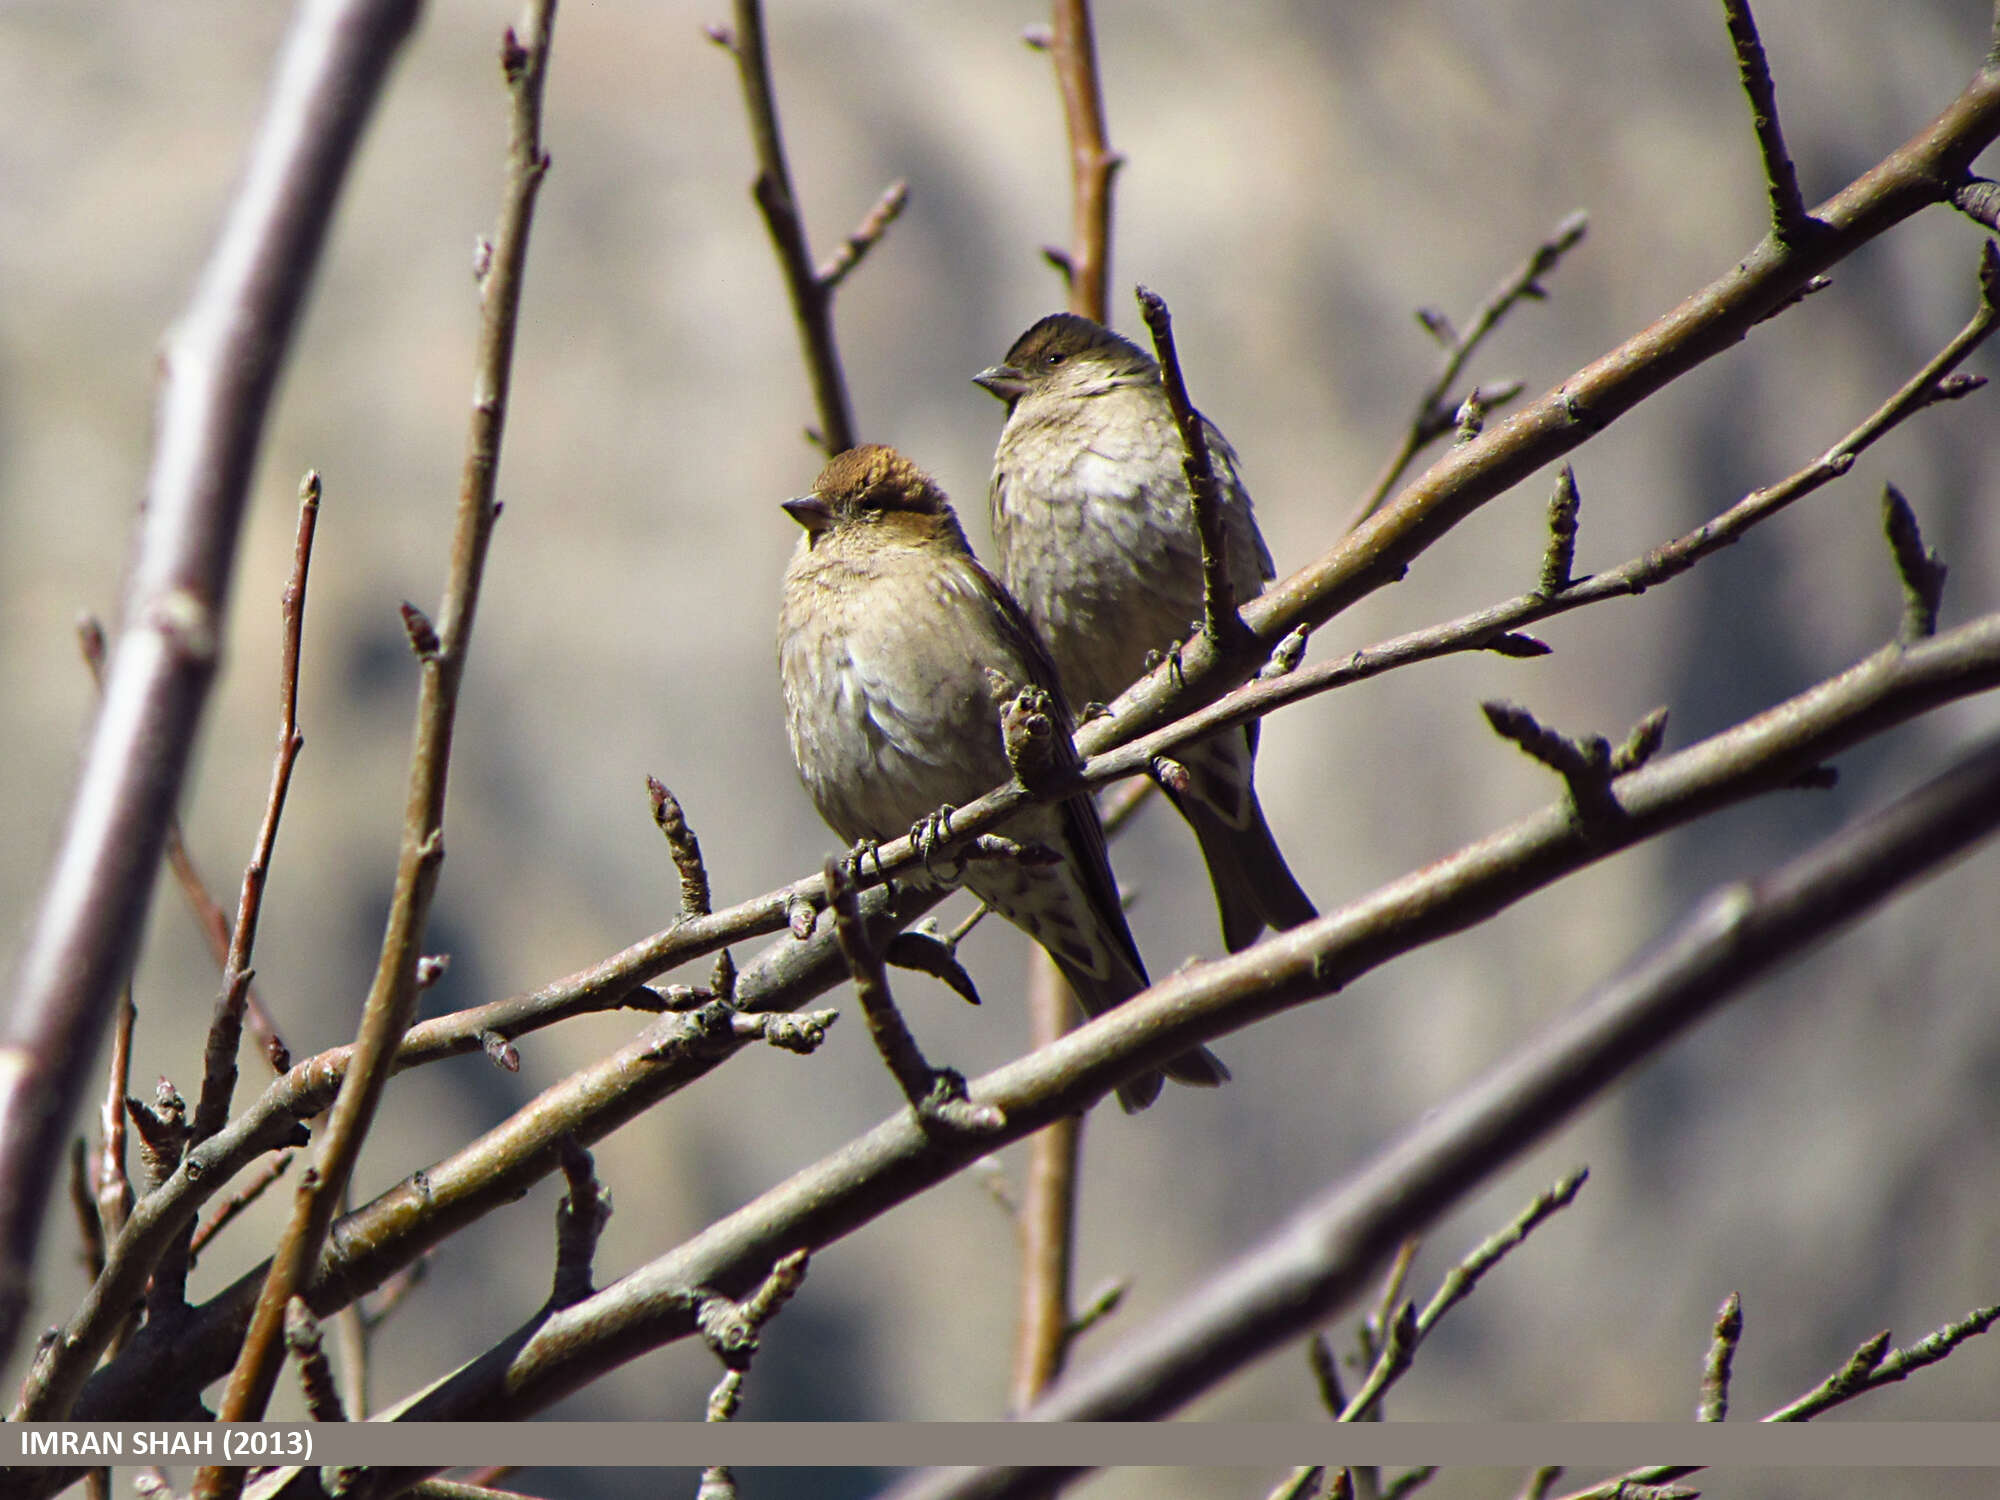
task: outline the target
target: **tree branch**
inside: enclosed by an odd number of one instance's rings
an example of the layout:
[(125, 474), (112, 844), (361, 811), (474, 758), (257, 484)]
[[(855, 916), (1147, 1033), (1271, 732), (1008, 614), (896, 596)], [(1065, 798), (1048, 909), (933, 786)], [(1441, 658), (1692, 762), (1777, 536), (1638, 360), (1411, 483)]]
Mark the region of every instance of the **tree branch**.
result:
[[(1359, 1293), (1397, 1244), (1584, 1107), (1638, 1059), (1650, 1055), (1761, 976), (1912, 880), (1933, 872), (2000, 826), (2000, 742), (1969, 754), (1937, 778), (1762, 878), (1717, 891), (1681, 927), (1350, 1179), (1331, 1190), (1099, 1363), (1064, 1381), (1026, 1416), (1032, 1421), (1155, 1420), (1306, 1324), (1321, 1321)], [(993, 1500), (1039, 1494), (1029, 1470), (939, 1472), (895, 1489), (894, 1500)]]
[(1510, 311), (1522, 300), (1543, 300), (1548, 294), (1540, 282), (1584, 236), (1588, 217), (1580, 211), (1567, 216), (1479, 306), (1465, 332), (1456, 332), (1440, 312), (1421, 310), (1419, 320), (1444, 346), (1438, 369), (1422, 393), (1396, 452), (1391, 455), (1345, 528), (1352, 531), (1380, 508), (1419, 450), (1452, 429), (1457, 404), (1449, 396), (1468, 360)]
[(206, 1041), (203, 1082), (193, 1126), (193, 1140), (198, 1143), (214, 1134), (227, 1119), (237, 1077), (236, 1059), (251, 985), (250, 961), (262, 905), (263, 893), (294, 766), (305, 742), (297, 720), (299, 673), (306, 590), (320, 499), (320, 478), (310, 471), (301, 483), (293, 567), (279, 604), (282, 624), (278, 736), (266, 806), (242, 880), (238, 906), (222, 968), (223, 992)]
[(774, 244), (796, 323), (819, 422), (814, 437), (829, 456), (853, 446), (858, 439), (836, 342), (832, 312), (835, 290), (901, 211), (908, 195), (904, 183), (893, 184), (824, 269), (816, 269), (786, 157), (769, 66), (761, 0), (735, 0), (733, 28), (710, 28), (709, 37), (732, 54), (737, 64), (758, 168), (752, 191)]
[[(2000, 682), (2000, 616), (1911, 648), (1894, 648), (1738, 727), (1632, 773), (1617, 786), (1626, 815), (1608, 835), (1582, 838), (1561, 803), (1354, 904), (1230, 958), (1194, 965), (1048, 1047), (973, 1083), (972, 1098), (999, 1106), (1007, 1124), (989, 1136), (940, 1141), (902, 1113), (574, 1309), (528, 1326), (438, 1385), (402, 1413), (403, 1420), (509, 1419), (529, 1413), (586, 1383), (643, 1347), (685, 1335), (689, 1327), (673, 1299), (687, 1285), (746, 1288), (782, 1247), (820, 1247), (1054, 1116), (1088, 1105), (1133, 1070), (1262, 1017), (1335, 991), (1360, 974), (1415, 945), (1472, 925), (1523, 895), (1632, 842), (1754, 792), (1780, 786), (1853, 740), (1954, 695)], [(1623, 1037), (1623, 1051), (1605, 1054), (1593, 1088), (1671, 1033), (1656, 1026)], [(1775, 960), (1777, 949), (1738, 942), (1730, 950), (1749, 970)], [(2000, 801), (1977, 816), (1948, 823), (1960, 844), (2000, 813)], [(1550, 1089), (1565, 1100), (1579, 1075), (1572, 1070)], [(1511, 1127), (1495, 1150), (1505, 1152), (1525, 1138)], [(1853, 870), (1875, 869), (1857, 854)]]
[[(1558, 460), (1665, 385), (1742, 340), (1758, 323), (1796, 298), (1811, 278), (1925, 207), (1948, 201), (1976, 155), (2000, 135), (2000, 66), (1988, 62), (1944, 110), (1900, 147), (1813, 212), (1828, 229), (1791, 248), (1770, 239), (1756, 246), (1718, 279), (1473, 443), (1451, 449), (1390, 503), (1325, 553), (1243, 606), (1243, 620), (1267, 647), (1302, 625), (1315, 629), (1362, 597), (1402, 577), (1413, 560), (1460, 521), (1537, 470)], [(1254, 672), (1255, 653), (1222, 657), (1193, 637), (1179, 653), (1179, 666), (1156, 668), (1119, 698), (1110, 715), (1080, 726), (1079, 743), (1088, 754), (1152, 729), (1193, 702), (1211, 700)]]
[(1054, 0), (1049, 45), (1062, 102), (1071, 166), (1072, 227), (1070, 249), (1057, 263), (1067, 279), (1069, 310), (1100, 323), (1109, 323), (1108, 293), (1112, 222), (1112, 187), (1123, 158), (1109, 147), (1089, 0)]
[[(219, 1411), (221, 1421), (256, 1420), (265, 1408), (280, 1360), (285, 1306), (307, 1282), (366, 1134), (415, 1003), (421, 939), (441, 865), (444, 802), (458, 693), (469, 651), (481, 579), (496, 514), (494, 487), (507, 407), (513, 349), (534, 199), (550, 163), (541, 145), (541, 107), (556, 0), (531, 0), (526, 42), (507, 30), (500, 59), (512, 102), (506, 187), (491, 260), (481, 283), (483, 322), (474, 383), (472, 417), (436, 650), (424, 657), (401, 849), (388, 923), (350, 1066), (334, 1103), (312, 1168), (305, 1176)], [(196, 1486), (201, 1500), (225, 1500), (240, 1488), (243, 1471), (211, 1466)]]
[(12, 1349), (18, 1333), (50, 1180), (45, 1164), (56, 1159), (105, 1021), (131, 969), (164, 838), (212, 679), (243, 508), (271, 396), (360, 130), (416, 14), (416, 0), (306, 0), (294, 22), (241, 188), (191, 304), (169, 339), (155, 455), (123, 612), (124, 624), (62, 839), (16, 973), (0, 1078), (0, 1354)]
[(1753, 125), (1763, 163), (1771, 211), (1773, 236), (1780, 245), (1795, 246), (1811, 226), (1803, 201), (1796, 172), (1785, 145), (1776, 107), (1775, 91), (1764, 50), (1747, 0), (1722, 0), (1728, 31), (1737, 58), (1740, 80), (1751, 105)]

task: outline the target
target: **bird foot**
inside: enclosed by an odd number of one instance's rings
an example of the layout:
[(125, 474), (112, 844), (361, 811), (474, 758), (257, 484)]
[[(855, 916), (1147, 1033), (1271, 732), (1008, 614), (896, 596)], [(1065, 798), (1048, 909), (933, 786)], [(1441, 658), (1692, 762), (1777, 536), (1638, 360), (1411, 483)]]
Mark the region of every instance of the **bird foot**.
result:
[(941, 846), (951, 840), (951, 819), (956, 809), (947, 803), (914, 823), (909, 834), (922, 859), (926, 872), (934, 879), (945, 885), (954, 885), (964, 876), (966, 865), (962, 859), (946, 870), (940, 870), (935, 862)]

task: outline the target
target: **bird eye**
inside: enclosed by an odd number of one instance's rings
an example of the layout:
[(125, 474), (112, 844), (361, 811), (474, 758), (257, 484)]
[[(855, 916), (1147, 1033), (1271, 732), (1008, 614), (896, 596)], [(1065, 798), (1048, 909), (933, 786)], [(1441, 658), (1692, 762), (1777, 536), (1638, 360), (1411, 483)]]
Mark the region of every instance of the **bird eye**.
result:
[(1061, 365), (1066, 360), (1066, 354), (1061, 351), (1052, 351), (1044, 356), (1044, 362), (1048, 367), (1053, 368)]

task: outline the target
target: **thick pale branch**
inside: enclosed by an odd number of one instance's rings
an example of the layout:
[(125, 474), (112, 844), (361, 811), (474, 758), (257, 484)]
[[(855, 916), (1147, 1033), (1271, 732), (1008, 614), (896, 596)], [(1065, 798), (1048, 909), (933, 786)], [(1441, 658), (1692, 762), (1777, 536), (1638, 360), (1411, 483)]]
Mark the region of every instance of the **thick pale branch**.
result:
[(0, 1353), (11, 1349), (18, 1331), (51, 1173), (105, 1021), (131, 968), (164, 837), (214, 671), (242, 512), (271, 396), (359, 134), (417, 10), (416, 0), (307, 0), (290, 32), (245, 178), (191, 305), (169, 340), (155, 454), (117, 648), (62, 840), (17, 969), (0, 1075)]

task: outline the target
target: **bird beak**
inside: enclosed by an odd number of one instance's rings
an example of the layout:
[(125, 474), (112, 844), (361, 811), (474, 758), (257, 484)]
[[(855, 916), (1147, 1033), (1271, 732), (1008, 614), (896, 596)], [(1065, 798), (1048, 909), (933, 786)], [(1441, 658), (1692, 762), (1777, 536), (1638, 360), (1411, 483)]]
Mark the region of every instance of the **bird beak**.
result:
[(996, 397), (1010, 404), (1020, 398), (1028, 389), (1027, 378), (1024, 372), (1016, 367), (1005, 364), (998, 364), (982, 371), (973, 378), (973, 382), (986, 390)]
[(809, 494), (782, 502), (782, 507), (788, 515), (809, 533), (816, 536), (829, 528), (832, 522), (832, 514), (825, 500), (817, 494)]

